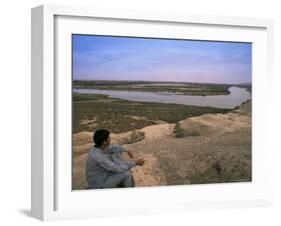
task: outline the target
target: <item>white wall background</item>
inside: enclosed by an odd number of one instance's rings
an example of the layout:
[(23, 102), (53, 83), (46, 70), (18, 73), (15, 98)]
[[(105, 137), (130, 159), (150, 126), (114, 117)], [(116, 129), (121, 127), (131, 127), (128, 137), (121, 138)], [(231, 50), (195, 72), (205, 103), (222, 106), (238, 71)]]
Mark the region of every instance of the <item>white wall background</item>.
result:
[(37, 225), (42, 223), (29, 216), (30, 200), (30, 72), (30, 8), (45, 3), (50, 3), (87, 6), (105, 8), (145, 10), (199, 14), (241, 16), (252, 17), (271, 18), (275, 20), (275, 96), (275, 108), (271, 110), (270, 129), (275, 131), (275, 136), (271, 138), (272, 142), (272, 147), (275, 151), (275, 181), (276, 201), (274, 207), (265, 208), (222, 210), (192, 212), (173, 214), (124, 217), (101, 219), (52, 222), (47, 223), (53, 225), (97, 225), (206, 225), (226, 225), (230, 226), (249, 225), (281, 225), (281, 182), (281, 146), (278, 140), (281, 128), (281, 91), (279, 87), (281, 83), (280, 75), (281, 71), (279, 67), (281, 59), (280, 51), (281, 29), (281, 15), (278, 0), (262, 0), (258, 1), (242, 0), (229, 1), (221, 0), (204, 1), (200, 0), (167, 0), (81, 0), (77, 2), (73, 0), (42, 1), (28, 0), (10, 0), (1, 2), (0, 15), (0, 26), (1, 30), (0, 41), (0, 95), (1, 99), (0, 118), (0, 139), (1, 143), (0, 166), (0, 225)]

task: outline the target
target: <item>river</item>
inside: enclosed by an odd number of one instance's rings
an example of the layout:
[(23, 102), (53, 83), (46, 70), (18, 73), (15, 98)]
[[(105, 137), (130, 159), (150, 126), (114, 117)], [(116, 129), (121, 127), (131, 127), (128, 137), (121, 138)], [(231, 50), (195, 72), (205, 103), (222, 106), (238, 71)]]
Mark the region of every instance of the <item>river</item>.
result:
[(110, 97), (139, 102), (146, 102), (169, 103), (198, 106), (206, 106), (210, 107), (232, 109), (239, 105), (243, 102), (247, 100), (251, 99), (251, 93), (246, 90), (246, 88), (242, 88), (233, 86), (229, 88), (230, 94), (228, 95), (201, 96), (179, 95), (173, 94), (152, 92), (136, 91), (105, 90), (91, 89), (78, 88), (80, 89), (74, 88), (73, 92), (79, 93), (96, 94), (104, 94)]

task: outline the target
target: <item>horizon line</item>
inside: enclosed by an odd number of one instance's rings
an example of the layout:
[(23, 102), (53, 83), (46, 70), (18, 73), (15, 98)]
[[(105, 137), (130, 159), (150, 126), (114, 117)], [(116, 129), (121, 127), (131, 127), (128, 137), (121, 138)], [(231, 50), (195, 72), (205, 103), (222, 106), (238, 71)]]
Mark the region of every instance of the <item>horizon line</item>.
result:
[(169, 83), (167, 82), (174, 83), (192, 83), (209, 84), (214, 84), (229, 85), (233, 85), (233, 84), (237, 85), (246, 84), (251, 84), (252, 86), (252, 81), (248, 82), (232, 83), (222, 83), (206, 82), (189, 82), (175, 81), (167, 80), (163, 81), (147, 80), (110, 80), (94, 79), (72, 79), (72, 81), (109, 81), (132, 82), (148, 82)]

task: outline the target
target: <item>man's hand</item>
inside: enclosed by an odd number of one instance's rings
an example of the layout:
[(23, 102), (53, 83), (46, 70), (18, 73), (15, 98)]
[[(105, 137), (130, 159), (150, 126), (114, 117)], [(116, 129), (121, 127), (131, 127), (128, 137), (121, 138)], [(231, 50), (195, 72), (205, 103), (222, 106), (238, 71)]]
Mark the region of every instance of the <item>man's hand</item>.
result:
[(140, 166), (144, 166), (143, 165), (145, 161), (144, 159), (139, 159), (136, 161), (136, 165)]
[(133, 153), (129, 150), (128, 149), (127, 153), (130, 158), (133, 159), (134, 157)]

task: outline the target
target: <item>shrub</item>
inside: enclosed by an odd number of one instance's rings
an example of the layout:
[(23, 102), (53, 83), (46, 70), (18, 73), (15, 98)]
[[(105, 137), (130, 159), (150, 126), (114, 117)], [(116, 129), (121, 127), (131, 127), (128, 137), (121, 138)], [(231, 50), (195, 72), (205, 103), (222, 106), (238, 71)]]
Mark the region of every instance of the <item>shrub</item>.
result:
[(176, 138), (180, 138), (185, 137), (185, 133), (184, 129), (180, 126), (179, 122), (177, 122), (174, 128), (174, 131), (173, 131)]

